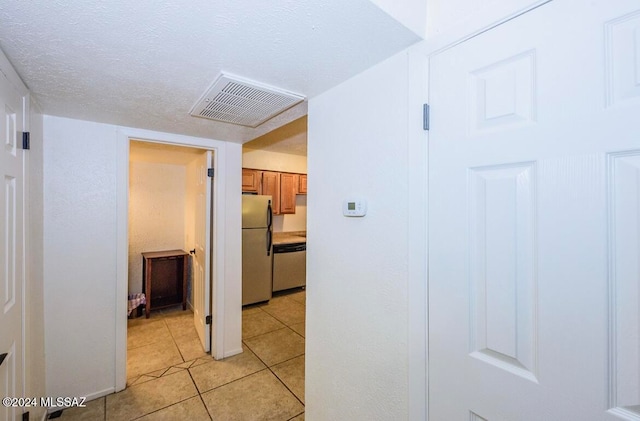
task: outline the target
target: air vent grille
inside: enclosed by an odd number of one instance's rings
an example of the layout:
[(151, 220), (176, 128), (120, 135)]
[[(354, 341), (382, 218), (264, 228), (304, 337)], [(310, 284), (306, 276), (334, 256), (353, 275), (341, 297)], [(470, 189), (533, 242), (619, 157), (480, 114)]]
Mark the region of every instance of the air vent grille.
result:
[(190, 113), (193, 116), (252, 127), (256, 127), (271, 118), (279, 114), (304, 100), (304, 96), (288, 92), (281, 89), (222, 73), (192, 109)]

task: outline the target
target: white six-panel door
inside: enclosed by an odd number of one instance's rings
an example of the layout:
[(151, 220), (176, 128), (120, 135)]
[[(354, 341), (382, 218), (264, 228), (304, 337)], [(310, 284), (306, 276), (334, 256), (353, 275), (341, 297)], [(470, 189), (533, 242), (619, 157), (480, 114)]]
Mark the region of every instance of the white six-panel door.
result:
[(194, 323), (199, 337), (205, 352), (209, 352), (211, 348), (211, 324), (206, 324), (206, 317), (211, 314), (210, 305), (210, 270), (211, 260), (210, 256), (211, 244), (211, 178), (206, 175), (212, 161), (212, 151), (204, 151), (197, 164), (197, 179), (195, 231), (195, 256), (193, 260), (193, 275)]
[[(0, 168), (2, 173), (0, 199), (0, 267), (1, 271), (0, 292), (0, 354), (8, 354), (0, 367), (0, 397), (22, 397), (23, 391), (23, 297), (25, 280), (24, 275), (24, 216), (23, 212), (24, 178), (24, 169), (23, 152), (19, 134), (22, 130), (23, 119), (22, 98), (0, 71), (0, 137), (1, 141)], [(0, 409), (0, 419), (12, 421), (21, 419), (22, 408), (8, 407), (3, 405)]]
[(429, 421), (640, 420), (640, 2), (633, 0), (555, 0), (430, 58), (431, 126), (429, 144)]

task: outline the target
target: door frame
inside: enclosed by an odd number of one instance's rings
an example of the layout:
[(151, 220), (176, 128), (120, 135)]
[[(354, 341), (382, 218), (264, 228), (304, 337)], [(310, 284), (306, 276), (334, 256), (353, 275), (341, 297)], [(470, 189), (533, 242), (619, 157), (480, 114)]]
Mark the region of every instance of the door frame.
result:
[(226, 169), (225, 142), (215, 140), (129, 128), (118, 128), (116, 135), (116, 173), (116, 223), (117, 227), (116, 264), (116, 298), (115, 347), (115, 392), (125, 389), (126, 385), (127, 339), (128, 254), (129, 241), (128, 236), (129, 172), (129, 148), (131, 140), (199, 148), (213, 151), (213, 166), (216, 170), (216, 175), (213, 179), (212, 210), (213, 214), (211, 248), (211, 275), (210, 279), (211, 301), (212, 313), (211, 354), (217, 360), (243, 351), (225, 352), (225, 278), (225, 202), (224, 198), (226, 193), (224, 176)]

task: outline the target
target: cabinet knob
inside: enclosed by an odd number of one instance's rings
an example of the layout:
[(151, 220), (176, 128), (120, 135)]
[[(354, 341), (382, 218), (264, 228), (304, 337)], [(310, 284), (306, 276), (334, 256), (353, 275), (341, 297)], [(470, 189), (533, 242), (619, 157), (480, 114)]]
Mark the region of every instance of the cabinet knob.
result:
[(196, 255), (196, 250), (195, 248), (191, 250), (188, 252), (193, 255)]

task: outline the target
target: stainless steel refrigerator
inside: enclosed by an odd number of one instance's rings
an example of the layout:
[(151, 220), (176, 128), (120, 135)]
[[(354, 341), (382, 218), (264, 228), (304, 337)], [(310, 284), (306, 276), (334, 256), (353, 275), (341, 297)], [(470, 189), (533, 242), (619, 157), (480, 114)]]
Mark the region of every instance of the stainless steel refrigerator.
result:
[(269, 300), (272, 295), (272, 209), (271, 205), (272, 197), (263, 195), (242, 195), (242, 305), (251, 304)]

